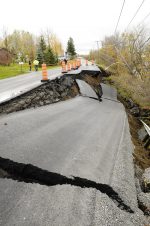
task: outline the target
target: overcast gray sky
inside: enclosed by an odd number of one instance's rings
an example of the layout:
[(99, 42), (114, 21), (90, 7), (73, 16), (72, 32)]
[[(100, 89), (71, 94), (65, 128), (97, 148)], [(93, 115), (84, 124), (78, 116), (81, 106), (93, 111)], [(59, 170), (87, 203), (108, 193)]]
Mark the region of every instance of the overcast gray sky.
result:
[[(59, 38), (62, 42), (65, 47), (67, 41), (70, 36), (74, 39), (75, 46), (78, 53), (84, 53), (91, 49), (96, 48), (96, 40), (102, 40), (107, 35), (113, 34), (119, 15), (123, 1), (123, 0), (53, 0), (43, 0), (39, 1), (35, 0), (1, 0), (0, 5), (1, 10), (0, 15), (0, 31), (2, 31), (3, 27), (7, 28), (10, 33), (15, 29), (24, 30), (31, 32), (36, 35), (40, 34), (41, 30), (51, 29)], [(118, 28), (119, 33), (124, 30), (130, 21), (140, 4), (141, 4), (142, 0), (126, 0), (124, 8)], [(134, 20), (131, 24), (130, 28), (135, 26), (142, 21), (145, 16), (150, 12), (150, 0), (145, 0), (144, 4), (138, 14)], [(145, 21), (145, 25), (149, 28), (150, 20), (150, 15)]]

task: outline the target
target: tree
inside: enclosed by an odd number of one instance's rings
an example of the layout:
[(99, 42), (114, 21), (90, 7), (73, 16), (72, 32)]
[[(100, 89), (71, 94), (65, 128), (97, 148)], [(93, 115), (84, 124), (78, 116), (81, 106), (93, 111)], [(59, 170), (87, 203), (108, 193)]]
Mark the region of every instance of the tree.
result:
[(75, 49), (74, 42), (72, 38), (70, 37), (67, 43), (67, 52), (71, 59), (75, 57), (76, 54)]
[(25, 61), (31, 59), (29, 60), (33, 61), (35, 57), (36, 48), (35, 50), (35, 43), (34, 36), (28, 32), (22, 31), (21, 36), (21, 42), (22, 46), (21, 44), (22, 51), (24, 58)]
[(9, 33), (5, 31), (4, 29), (3, 38), (1, 41), (1, 47), (4, 47), (11, 52), (14, 57), (15, 61), (17, 60), (17, 61), (21, 60), (26, 62), (29, 59), (33, 60), (35, 56), (36, 48), (35, 42), (35, 38), (31, 33), (24, 31), (14, 30), (12, 34), (7, 34)]
[[(149, 52), (150, 42), (150, 37), (148, 38), (146, 34), (146, 30), (143, 28), (138, 28), (129, 32), (127, 31), (121, 34), (117, 34), (112, 36), (105, 37), (105, 38), (102, 42), (102, 48), (96, 51), (90, 52), (90, 58), (94, 53), (95, 57), (99, 55), (99, 59), (97, 58), (96, 59), (97, 63), (99, 63), (113, 72), (118, 74), (118, 75), (122, 73), (127, 73), (131, 75), (133, 77), (137, 77), (141, 79), (147, 75), (150, 68)], [(96, 55), (97, 51), (99, 51), (99, 54)]]
[(40, 39), (37, 51), (37, 58), (39, 62), (40, 67), (41, 65), (45, 60), (46, 45), (43, 35), (42, 37), (41, 35)]
[[(59, 61), (58, 60), (58, 55), (62, 55), (63, 49), (62, 50), (62, 45), (61, 43), (55, 34), (49, 31), (48, 31), (39, 36), (36, 36), (31, 33), (27, 32), (23, 30), (14, 30), (11, 34), (9, 33), (8, 32), (6, 28), (4, 28), (2, 33), (2, 37), (0, 37), (0, 48), (6, 48), (12, 54), (13, 58), (13, 62), (17, 62), (21, 61), (28, 62), (29, 58), (32, 61), (37, 57), (40, 63), (40, 66), (46, 59), (44, 58), (48, 56), (45, 55), (51, 55), (51, 63)], [(49, 47), (50, 45), (50, 49), (49, 51)]]
[(36, 57), (39, 62), (39, 66), (41, 66), (44, 61), (43, 56), (43, 54), (40, 48), (37, 49)]
[(39, 45), (42, 52), (43, 52), (43, 54), (46, 49), (46, 45), (45, 40), (43, 36), (41, 36), (40, 39)]
[(61, 43), (59, 39), (55, 33), (54, 33), (49, 29), (47, 29), (46, 32), (43, 32), (43, 35), (45, 39), (48, 46), (50, 46), (53, 52), (54, 53), (58, 56), (59, 55), (63, 55), (64, 51)]
[(55, 64), (56, 63), (56, 59), (55, 55), (50, 47), (50, 46), (46, 49), (45, 54), (45, 63), (48, 65)]

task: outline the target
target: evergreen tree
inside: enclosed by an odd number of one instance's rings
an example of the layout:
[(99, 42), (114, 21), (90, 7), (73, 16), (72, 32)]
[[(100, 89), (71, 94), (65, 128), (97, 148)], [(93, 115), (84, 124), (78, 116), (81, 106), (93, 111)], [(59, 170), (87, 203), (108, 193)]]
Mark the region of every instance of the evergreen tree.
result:
[(56, 52), (55, 57), (55, 63), (58, 63), (59, 59), (58, 61), (58, 54)]
[(36, 56), (38, 57), (36, 57), (39, 62), (39, 66), (41, 66), (43, 62), (43, 53), (42, 53), (40, 48), (38, 48)]
[(39, 45), (42, 52), (43, 52), (43, 54), (46, 49), (46, 44), (43, 36), (41, 36), (40, 39)]
[(37, 58), (39, 62), (40, 67), (41, 65), (45, 60), (46, 45), (43, 35), (42, 37), (41, 35), (40, 40), (37, 52)]
[(72, 38), (70, 37), (67, 43), (67, 52), (71, 59), (75, 57), (76, 54), (75, 49), (74, 42)]
[(50, 46), (46, 49), (45, 54), (45, 62), (47, 65), (54, 64), (56, 63), (56, 59), (55, 55), (50, 47)]

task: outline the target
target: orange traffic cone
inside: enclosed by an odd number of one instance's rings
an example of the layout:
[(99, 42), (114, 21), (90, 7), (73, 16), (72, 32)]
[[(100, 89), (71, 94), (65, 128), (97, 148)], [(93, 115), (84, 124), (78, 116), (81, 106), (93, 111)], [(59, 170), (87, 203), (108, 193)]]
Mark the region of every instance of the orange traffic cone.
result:
[(42, 78), (41, 82), (45, 82), (49, 81), (48, 76), (46, 64), (43, 63), (42, 66)]
[(86, 66), (88, 66), (88, 60), (86, 58)]
[(63, 60), (62, 65), (62, 73), (67, 73), (67, 70), (65, 62)]

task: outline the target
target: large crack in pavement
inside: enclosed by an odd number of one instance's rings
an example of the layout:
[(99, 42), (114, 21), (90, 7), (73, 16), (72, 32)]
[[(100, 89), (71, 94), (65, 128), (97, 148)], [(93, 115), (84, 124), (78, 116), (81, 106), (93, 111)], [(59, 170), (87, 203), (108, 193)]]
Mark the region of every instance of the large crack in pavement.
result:
[[(27, 92), (22, 94), (20, 92), (20, 96), (18, 96), (0, 104), (0, 114), (6, 114), (31, 108), (35, 108), (59, 102), (59, 101), (63, 101), (74, 97), (78, 95), (84, 96), (84, 94), (86, 94), (85, 96), (96, 100), (102, 101), (101, 99), (102, 93), (102, 89), (100, 83), (99, 84), (100, 78), (100, 74), (99, 74), (95, 76), (89, 75), (91, 76), (84, 74), (86, 75), (79, 76), (80, 79), (74, 78), (74, 76), (63, 75), (65, 76), (58, 78), (57, 78), (51, 81), (49, 81)], [(82, 85), (81, 87), (79, 86), (77, 81), (82, 81), (87, 89), (85, 93), (82, 93)], [(92, 95), (88, 95), (92, 93)]]
[(117, 206), (119, 208), (129, 213), (134, 213), (134, 212), (130, 207), (125, 204), (123, 200), (119, 197), (118, 193), (113, 190), (113, 188), (106, 184), (97, 183), (93, 181), (83, 178), (73, 176), (69, 177), (67, 177), (57, 173), (47, 171), (30, 164), (28, 164), (18, 163), (11, 160), (0, 157), (0, 177), (3, 178), (9, 178), (22, 182), (22, 181), (28, 183), (38, 183), (42, 185), (52, 186), (59, 185), (70, 184), (68, 185), (84, 188), (93, 188), (107, 195)]

